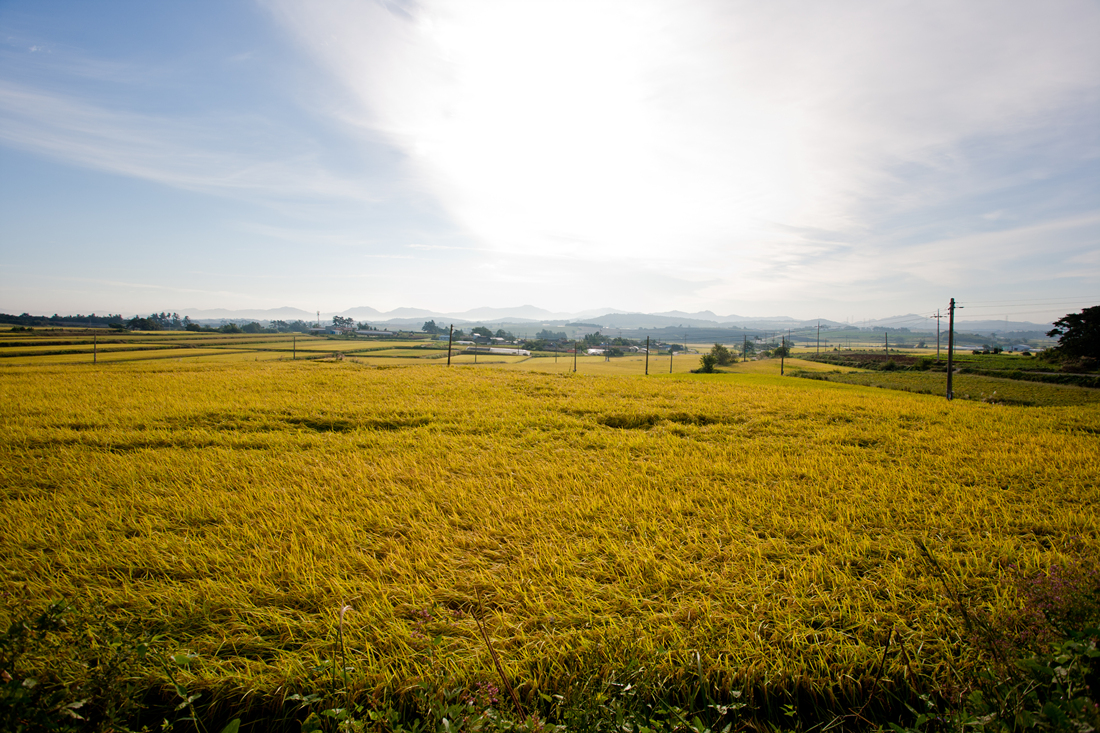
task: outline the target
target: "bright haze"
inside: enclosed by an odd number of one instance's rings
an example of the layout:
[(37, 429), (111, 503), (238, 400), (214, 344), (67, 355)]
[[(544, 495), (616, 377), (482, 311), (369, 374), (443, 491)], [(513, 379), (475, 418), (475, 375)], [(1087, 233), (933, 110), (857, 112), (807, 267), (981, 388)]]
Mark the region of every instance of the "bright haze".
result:
[(1100, 5), (1094, 1), (971, 2), (502, 1), (241, 0), (95, 3), (6, 0), (0, 6), (0, 306), (3, 312), (138, 312), (291, 307), (332, 313), (356, 306), (450, 310), (530, 304), (562, 313), (596, 308), (852, 319), (934, 311), (956, 296), (975, 316), (1044, 322), (1100, 301)]

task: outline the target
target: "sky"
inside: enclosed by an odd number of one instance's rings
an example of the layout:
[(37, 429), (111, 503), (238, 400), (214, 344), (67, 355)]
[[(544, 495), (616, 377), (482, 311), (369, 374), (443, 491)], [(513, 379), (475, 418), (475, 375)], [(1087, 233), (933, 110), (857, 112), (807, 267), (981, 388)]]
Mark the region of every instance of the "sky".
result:
[(105, 313), (294, 307), (309, 311), (411, 307), (447, 312), (528, 304), (562, 313), (602, 308), (855, 320), (944, 309), (954, 296), (969, 316), (1043, 322), (1100, 302), (1100, 3), (1091, 0), (902, 2), (685, 0), (575, 1), (223, 0), (83, 2), (0, 0), (0, 312)]

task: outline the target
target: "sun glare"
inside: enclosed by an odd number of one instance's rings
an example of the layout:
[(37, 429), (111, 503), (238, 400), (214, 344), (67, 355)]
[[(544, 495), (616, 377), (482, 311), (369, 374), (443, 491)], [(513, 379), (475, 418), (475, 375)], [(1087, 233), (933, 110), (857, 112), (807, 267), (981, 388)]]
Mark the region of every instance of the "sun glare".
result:
[(801, 190), (789, 153), (793, 135), (780, 110), (752, 97), (748, 87), (740, 94), (703, 73), (684, 79), (684, 68), (712, 66), (716, 49), (693, 47), (690, 35), (664, 37), (655, 17), (594, 4), (582, 18), (550, 7), (511, 4), (454, 17), (442, 13), (416, 24), (410, 48), (441, 61), (427, 74), (405, 75), (402, 103), (380, 111), (390, 128), (414, 132), (409, 144), (415, 165), (460, 222), (487, 245), (501, 251), (599, 259), (638, 256), (656, 260), (706, 254), (716, 247), (744, 246), (772, 223), (788, 221), (796, 211)]

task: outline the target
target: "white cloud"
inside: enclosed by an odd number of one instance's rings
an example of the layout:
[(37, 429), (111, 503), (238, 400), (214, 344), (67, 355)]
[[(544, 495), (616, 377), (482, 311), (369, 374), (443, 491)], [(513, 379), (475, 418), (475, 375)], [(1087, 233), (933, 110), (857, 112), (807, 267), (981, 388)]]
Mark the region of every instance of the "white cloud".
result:
[[(339, 176), (316, 160), (318, 151), (305, 146), (289, 149), (261, 149), (242, 152), (241, 139), (249, 129), (253, 140), (262, 132), (280, 136), (265, 119), (243, 115), (195, 120), (156, 116), (110, 109), (66, 95), (39, 90), (0, 80), (0, 140), (10, 146), (48, 155), (66, 162), (190, 190), (254, 198), (279, 199), (323, 198), (375, 202), (381, 198), (361, 181)], [(239, 130), (238, 134), (226, 135), (226, 129)]]
[[(665, 263), (725, 261), (730, 269), (754, 276), (813, 262), (845, 248), (794, 235), (789, 228), (825, 230), (841, 241), (865, 241), (885, 219), (1002, 185), (975, 170), (974, 141), (988, 159), (1014, 156), (1053, 125), (1095, 114), (1100, 63), (1100, 9), (1094, 3), (804, 3), (432, 2), (397, 11), (381, 3), (270, 1), (274, 14), (361, 104), (348, 118), (381, 133), (410, 155), (423, 181), (475, 238), (498, 250), (587, 260), (628, 259)], [(1069, 146), (1067, 156), (1096, 154), (1092, 150)]]

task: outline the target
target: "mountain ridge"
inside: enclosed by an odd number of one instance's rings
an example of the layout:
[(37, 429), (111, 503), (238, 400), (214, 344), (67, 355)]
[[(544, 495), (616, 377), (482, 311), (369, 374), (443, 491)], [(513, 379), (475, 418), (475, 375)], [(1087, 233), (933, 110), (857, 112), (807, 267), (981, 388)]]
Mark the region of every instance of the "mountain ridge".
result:
[[(765, 316), (719, 315), (709, 310), (690, 312), (676, 310), (648, 313), (611, 308), (588, 309), (576, 312), (556, 312), (527, 304), (513, 307), (482, 307), (461, 311), (441, 311), (411, 307), (401, 307), (383, 312), (369, 306), (356, 306), (340, 312), (322, 312), (319, 317), (322, 323), (330, 322), (335, 315), (374, 325), (418, 329), (423, 322), (431, 319), (461, 326), (483, 323), (560, 327), (570, 322), (592, 323), (608, 329), (667, 328), (749, 328), (774, 330), (815, 328), (819, 322), (823, 328), (853, 327), (906, 328), (916, 331), (935, 331), (934, 319), (913, 313), (845, 323), (828, 319), (798, 319), (787, 316)], [(316, 321), (319, 314), (288, 306), (270, 309), (192, 309), (179, 311), (195, 320), (204, 321), (251, 319), (263, 321), (290, 320)], [(956, 320), (956, 331), (986, 332), (1047, 331), (1052, 325), (1021, 321), (967, 320)], [(941, 322), (941, 330), (946, 330), (946, 323)]]

